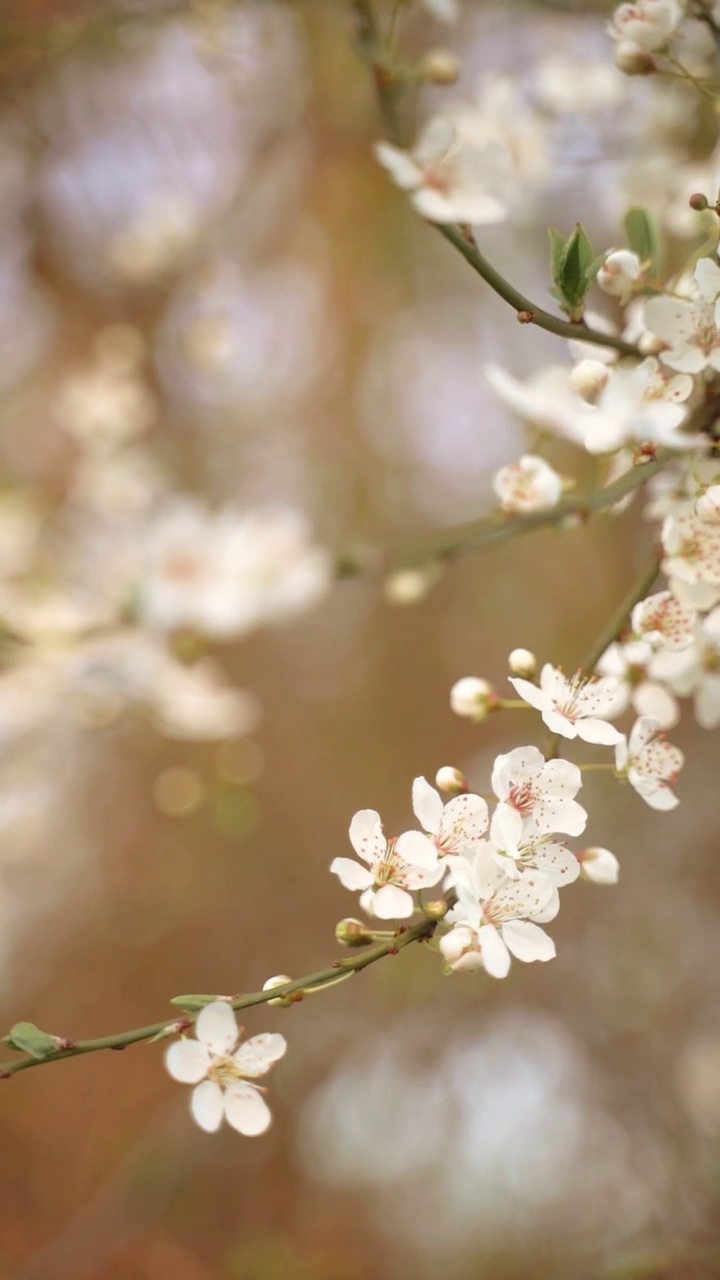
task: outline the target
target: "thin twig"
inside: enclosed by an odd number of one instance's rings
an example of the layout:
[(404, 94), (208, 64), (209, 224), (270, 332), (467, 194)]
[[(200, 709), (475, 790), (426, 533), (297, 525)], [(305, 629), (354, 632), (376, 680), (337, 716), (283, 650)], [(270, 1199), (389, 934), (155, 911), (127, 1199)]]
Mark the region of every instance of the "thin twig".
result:
[(672, 456), (670, 450), (657, 450), (655, 459), (631, 468), (608, 486), (565, 498), (550, 509), (517, 516), (492, 515), (449, 530), (427, 547), (413, 555), (412, 559), (399, 557), (395, 568), (407, 568), (438, 560), (447, 561), (460, 553), (508, 541), (517, 536), (545, 528), (557, 527), (574, 518), (584, 521), (592, 514), (612, 506), (646, 483), (649, 479), (665, 466)]
[[(304, 993), (317, 990), (335, 983), (339, 977), (359, 972), (387, 956), (396, 954), (408, 945), (431, 938), (436, 928), (436, 920), (425, 918), (399, 930), (391, 937), (354, 955), (341, 958), (325, 969), (279, 986), (240, 996), (228, 1001), (236, 1011), (294, 995), (301, 998)], [(127, 1031), (89, 1040), (70, 1042), (65, 1047), (41, 1057), (26, 1057), (16, 1061), (0, 1064), (0, 1078), (7, 1078), (27, 1069), (104, 1050), (122, 1050), (131, 1045), (189, 1029), (199, 1015), (199, 1011)]]

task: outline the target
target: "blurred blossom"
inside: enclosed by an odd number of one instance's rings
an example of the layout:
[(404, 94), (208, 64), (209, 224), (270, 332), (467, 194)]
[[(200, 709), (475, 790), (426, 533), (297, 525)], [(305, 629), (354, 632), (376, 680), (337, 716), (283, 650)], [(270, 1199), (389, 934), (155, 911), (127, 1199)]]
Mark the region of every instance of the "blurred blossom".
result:
[(158, 336), (157, 358), (159, 377), (169, 398), (181, 407), (188, 402), (190, 407), (233, 408), (252, 414), (298, 407), (298, 399), (314, 388), (320, 376), (327, 374), (336, 350), (325, 280), (298, 262), (280, 260), (263, 269), (243, 270), (231, 261), (218, 261), (208, 270), (182, 286), (171, 299)]
[(304, 61), (296, 20), (283, 5), (250, 4), (212, 22), (173, 22), (155, 30), (125, 29), (122, 46), (104, 56), (80, 56), (65, 60), (35, 97), (35, 119), (50, 143), (38, 179), (38, 196), (48, 239), (62, 266), (94, 289), (153, 284), (181, 266), (209, 229), (229, 208), (249, 174), (254, 154), (272, 131), (296, 125), (305, 93)]
[(62, 428), (81, 445), (101, 450), (124, 443), (147, 431), (155, 419), (157, 411), (156, 399), (132, 366), (128, 368), (108, 350), (94, 365), (82, 371), (67, 375), (59, 385), (54, 402), (55, 417)]
[[(439, 1254), (471, 1247), (500, 1248), (520, 1233), (524, 1248), (559, 1232), (582, 1230), (584, 1242), (622, 1236), (643, 1223), (651, 1209), (650, 1184), (635, 1168), (631, 1143), (601, 1104), (588, 1063), (557, 1023), (540, 1013), (524, 1012), (485, 1019), (484, 1030), (472, 1039), (446, 1038), (437, 1061), (426, 1060), (417, 1021), (395, 1026), (393, 1036), (342, 1063), (307, 1103), (300, 1134), (302, 1155), (311, 1174), (329, 1184), (374, 1191), (376, 1198), (376, 1222), (400, 1248)], [(390, 1188), (394, 1213), (388, 1218), (387, 1205)]]
[(149, 626), (166, 631), (187, 628), (221, 639), (242, 635), (260, 625), (280, 621), (315, 604), (330, 587), (332, 568), (327, 551), (311, 543), (303, 518), (290, 508), (262, 509), (244, 514), (228, 507), (213, 515), (192, 499), (176, 499), (157, 515), (145, 532), (136, 590), (139, 614)]

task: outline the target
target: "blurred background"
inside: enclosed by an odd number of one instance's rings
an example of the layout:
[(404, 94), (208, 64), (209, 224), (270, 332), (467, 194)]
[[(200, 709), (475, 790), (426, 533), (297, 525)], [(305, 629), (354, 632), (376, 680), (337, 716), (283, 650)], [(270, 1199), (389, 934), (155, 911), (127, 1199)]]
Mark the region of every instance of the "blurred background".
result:
[[(491, 472), (523, 451), (526, 435), (483, 380), (490, 361), (521, 377), (566, 357), (562, 341), (525, 328), (412, 212), (370, 156), (381, 127), (367, 69), (356, 56), (351, 6), (338, 0), (172, 3), (3, 0), (0, 10), (0, 574), (4, 587), (30, 576), (46, 593), (59, 578), (102, 593), (133, 514), (175, 490), (241, 509), (278, 501), (302, 512), (317, 542), (363, 566), (298, 619), (213, 648), (228, 681), (252, 694), (262, 711), (253, 731), (215, 743), (163, 736), (137, 709), (117, 716), (49, 694), (42, 674), (58, 644), (87, 644), (54, 616), (7, 628), (0, 696), (0, 987), (3, 1027), (23, 1017), (59, 1035), (92, 1037), (162, 1018), (174, 993), (255, 990), (273, 973), (309, 973), (335, 958), (334, 924), (358, 905), (328, 872), (356, 808), (377, 807), (391, 832), (409, 825), (411, 779), (455, 763), (485, 792), (494, 754), (531, 739), (531, 719), (506, 715), (477, 728), (450, 714), (448, 687), (461, 675), (487, 675), (503, 692), (509, 649), (521, 645), (572, 669), (628, 588), (653, 536), (634, 509), (565, 536), (549, 533), (457, 559), (419, 605), (394, 607), (383, 594), (383, 572), (447, 527), (491, 508)], [(622, 866), (617, 888), (577, 884), (551, 928), (559, 954), (551, 965), (514, 966), (508, 980), (442, 975), (436, 955), (412, 949), (295, 1008), (248, 1010), (247, 1033), (281, 1029), (290, 1050), (269, 1083), (275, 1126), (260, 1140), (201, 1133), (188, 1118), (188, 1091), (166, 1076), (158, 1047), (61, 1063), (0, 1083), (0, 1274), (7, 1280), (357, 1280), (403, 1276), (473, 1279), (720, 1276), (720, 1009), (720, 865), (717, 844), (717, 747), (687, 715), (673, 737), (688, 755), (677, 812), (658, 815), (611, 781), (587, 782), (588, 843), (612, 847)], [(473, 103), (517, 158), (509, 222), (483, 231), (485, 254), (540, 304), (546, 287), (546, 225), (584, 222), (598, 250), (622, 243), (621, 213), (635, 199), (651, 204), (678, 253), (698, 233), (686, 197), (718, 186), (715, 121), (708, 107), (673, 83), (626, 79), (614, 67), (603, 5), (465, 3), (460, 24), (446, 28), (418, 4), (400, 18), (408, 58), (442, 46), (462, 55), (460, 85), (417, 92), (419, 119), (450, 95)], [(582, 479), (586, 463), (568, 444), (553, 444), (554, 463)]]

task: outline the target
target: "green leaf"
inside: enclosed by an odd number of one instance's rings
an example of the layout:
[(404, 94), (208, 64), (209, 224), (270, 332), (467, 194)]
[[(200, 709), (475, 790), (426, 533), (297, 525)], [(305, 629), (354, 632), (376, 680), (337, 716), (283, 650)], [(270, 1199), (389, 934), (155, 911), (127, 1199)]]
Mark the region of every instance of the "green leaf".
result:
[(658, 274), (662, 267), (663, 251), (661, 235), (657, 221), (647, 209), (637, 206), (630, 209), (625, 216), (623, 223), (629, 247), (636, 254), (642, 263), (649, 263), (653, 274)]
[(3, 1043), (14, 1049), (26, 1053), (36, 1059), (42, 1059), (58, 1050), (58, 1042), (57, 1038), (43, 1031), (31, 1022), (20, 1022), (11, 1027), (9, 1034), (3, 1038)]
[(551, 267), (551, 273), (553, 281), (557, 285), (560, 277), (561, 267), (565, 249), (565, 239), (555, 228), (549, 228), (548, 232), (550, 243)]
[(593, 253), (592, 247), (581, 224), (576, 224), (574, 230), (566, 240), (554, 229), (550, 229), (551, 263), (553, 279), (562, 309), (574, 320), (581, 319), (584, 300), (600, 263)]
[(187, 1012), (192, 1013), (199, 1011), (207, 1005), (216, 1001), (220, 998), (216, 995), (184, 995), (171, 998), (169, 1002)]

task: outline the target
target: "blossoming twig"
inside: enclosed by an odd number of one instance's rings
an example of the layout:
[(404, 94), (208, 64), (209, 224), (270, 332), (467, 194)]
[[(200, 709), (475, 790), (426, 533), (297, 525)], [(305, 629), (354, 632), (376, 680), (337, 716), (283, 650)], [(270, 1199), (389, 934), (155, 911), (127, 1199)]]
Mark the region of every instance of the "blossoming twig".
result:
[[(592, 676), (601, 656), (623, 631), (635, 605), (648, 594), (657, 577), (660, 565), (658, 553), (654, 547), (649, 558), (640, 575), (617, 609), (595, 639), (580, 663), (579, 670), (586, 676)], [(556, 757), (560, 735), (556, 734), (549, 741), (546, 752), (547, 759)]]
[(458, 553), (507, 541), (520, 534), (529, 533), (541, 528), (560, 525), (569, 518), (578, 517), (583, 519), (592, 513), (611, 507), (643, 484), (665, 466), (672, 456), (670, 450), (658, 449), (653, 459), (624, 473), (611, 484), (584, 494), (568, 497), (549, 509), (507, 518), (492, 515), (449, 530), (434, 544), (414, 554), (412, 560), (401, 558), (395, 567), (400, 568), (425, 563), (429, 560), (448, 560)]
[[(394, 955), (410, 944), (431, 939), (436, 927), (436, 920), (425, 917), (399, 930), (386, 939), (352, 956), (343, 957), (324, 969), (284, 984), (270, 987), (226, 1001), (236, 1011), (293, 996), (300, 1000), (305, 993), (335, 984), (339, 976), (349, 976), (366, 968), (389, 955)], [(203, 1005), (219, 997), (197, 997), (204, 1003), (195, 1012), (128, 1031), (94, 1039), (73, 1041), (58, 1038), (59, 1048), (40, 1056), (27, 1056), (17, 1061), (0, 1064), (0, 1079), (7, 1078), (27, 1069), (68, 1058), (72, 1058), (104, 1050), (122, 1050), (135, 1043), (146, 1042), (189, 1029), (195, 1023)]]
[(434, 224), (447, 241), (457, 249), (469, 264), (496, 293), (514, 309), (521, 323), (535, 325), (555, 335), (604, 347), (611, 347), (626, 356), (641, 358), (642, 354), (638, 347), (620, 338), (594, 330), (582, 323), (573, 323), (556, 316), (535, 305), (515, 288), (491, 265), (478, 248), (474, 240), (465, 236), (458, 227), (447, 224)]
[[(511, 285), (483, 256), (472, 238), (468, 238), (459, 227), (449, 224), (431, 223), (462, 255), (468, 263), (503, 300), (513, 307), (522, 323), (535, 325), (555, 335), (615, 349), (624, 355), (641, 358), (641, 353), (636, 346), (621, 339), (595, 330), (581, 323), (571, 323), (538, 307)], [(359, 46), (372, 71), (379, 105), (388, 136), (394, 145), (400, 145), (402, 136), (397, 109), (398, 98), (403, 86), (394, 76), (385, 53), (377, 21), (370, 0), (353, 0), (358, 26)]]

